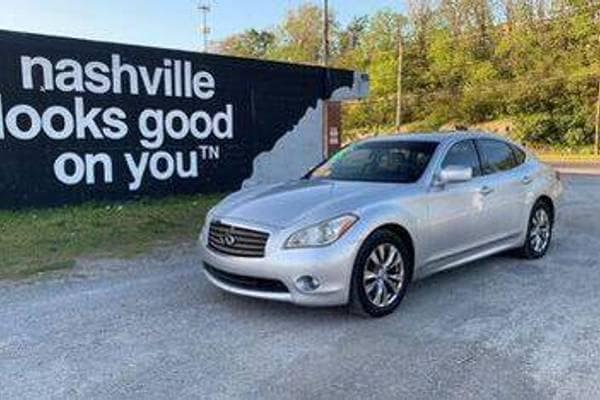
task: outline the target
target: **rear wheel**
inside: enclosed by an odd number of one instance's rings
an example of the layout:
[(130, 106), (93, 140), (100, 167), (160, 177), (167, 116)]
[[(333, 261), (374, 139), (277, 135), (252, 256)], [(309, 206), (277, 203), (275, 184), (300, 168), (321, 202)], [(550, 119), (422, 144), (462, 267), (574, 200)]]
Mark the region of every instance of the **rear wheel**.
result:
[(552, 236), (553, 223), (551, 209), (549, 205), (542, 201), (538, 201), (534, 206), (530, 214), (527, 233), (524, 245), (520, 249), (520, 253), (524, 258), (531, 259), (535, 259), (543, 257), (546, 253), (550, 244)]
[(367, 315), (373, 317), (382, 317), (394, 311), (403, 299), (411, 279), (412, 261), (407, 247), (399, 236), (387, 230), (380, 230), (372, 234), (363, 244), (360, 249), (354, 265), (352, 277), (350, 307), (353, 312), (362, 315)]

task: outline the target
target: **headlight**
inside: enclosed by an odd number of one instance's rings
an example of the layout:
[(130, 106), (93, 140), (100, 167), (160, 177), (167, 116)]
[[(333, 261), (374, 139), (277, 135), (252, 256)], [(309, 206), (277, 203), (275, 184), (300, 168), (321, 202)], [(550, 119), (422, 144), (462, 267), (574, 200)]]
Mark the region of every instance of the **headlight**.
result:
[(355, 224), (358, 219), (356, 215), (346, 214), (303, 229), (292, 234), (286, 241), (284, 247), (289, 248), (318, 247), (329, 245), (337, 240)]

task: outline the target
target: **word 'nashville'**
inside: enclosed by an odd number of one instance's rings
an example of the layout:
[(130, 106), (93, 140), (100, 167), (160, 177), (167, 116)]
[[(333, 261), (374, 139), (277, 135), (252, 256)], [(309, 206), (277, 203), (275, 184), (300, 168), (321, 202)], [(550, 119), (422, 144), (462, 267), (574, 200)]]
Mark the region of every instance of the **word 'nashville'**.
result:
[(43, 56), (21, 56), (20, 60), (21, 68), (21, 82), (24, 89), (32, 90), (38, 88), (43, 91), (49, 91), (58, 90), (64, 92), (70, 92), (102, 94), (108, 93), (123, 94), (191, 98), (196, 97), (202, 100), (211, 99), (215, 93), (215, 80), (212, 74), (203, 70), (194, 72), (192, 62), (179, 60), (163, 59), (162, 66), (150, 68), (146, 66), (124, 63), (119, 54), (112, 54), (110, 62), (92, 61), (83, 64), (74, 59), (64, 58), (59, 60), (54, 63)]

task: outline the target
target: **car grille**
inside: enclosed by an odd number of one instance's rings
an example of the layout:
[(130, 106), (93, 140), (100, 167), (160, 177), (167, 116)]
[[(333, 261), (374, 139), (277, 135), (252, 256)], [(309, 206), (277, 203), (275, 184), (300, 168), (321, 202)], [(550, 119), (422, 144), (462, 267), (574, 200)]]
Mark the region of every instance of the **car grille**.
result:
[(230, 273), (214, 268), (211, 264), (204, 263), (204, 267), (209, 274), (220, 281), (233, 286), (244, 289), (266, 292), (287, 293), (289, 291), (283, 283), (277, 280), (268, 279), (245, 276)]
[(269, 234), (265, 232), (257, 231), (230, 225), (224, 224), (218, 221), (214, 221), (210, 223), (209, 229), (208, 246), (217, 252), (229, 255), (244, 257), (256, 257), (254, 258), (264, 257), (265, 253), (265, 249)]

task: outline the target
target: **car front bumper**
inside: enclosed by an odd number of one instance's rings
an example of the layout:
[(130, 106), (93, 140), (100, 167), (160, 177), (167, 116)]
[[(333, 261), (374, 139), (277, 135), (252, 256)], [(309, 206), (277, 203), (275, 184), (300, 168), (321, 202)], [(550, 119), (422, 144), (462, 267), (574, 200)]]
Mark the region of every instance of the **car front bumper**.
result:
[[(235, 294), (265, 299), (289, 302), (301, 305), (320, 306), (342, 305), (348, 302), (352, 269), (358, 248), (357, 242), (352, 235), (348, 235), (327, 247), (299, 249), (268, 248), (265, 257), (255, 258), (232, 256), (217, 252), (208, 247), (205, 240), (201, 237), (199, 243), (200, 253), (204, 271), (209, 281), (219, 288)], [(313, 290), (302, 290), (297, 283), (298, 278), (309, 276), (319, 281), (319, 286)], [(273, 283), (282, 283), (284, 288), (277, 285), (272, 288)]]

